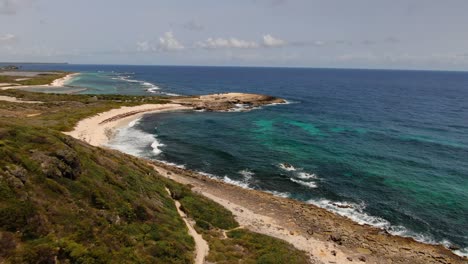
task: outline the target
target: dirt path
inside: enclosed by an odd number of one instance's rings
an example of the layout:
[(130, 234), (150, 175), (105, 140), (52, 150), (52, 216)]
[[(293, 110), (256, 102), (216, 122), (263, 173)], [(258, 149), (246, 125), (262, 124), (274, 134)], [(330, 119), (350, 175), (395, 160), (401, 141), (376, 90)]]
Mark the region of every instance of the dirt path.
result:
[(233, 213), (239, 224), (252, 231), (278, 238), (287, 241), (296, 247), (309, 253), (312, 263), (350, 263), (373, 263), (377, 264), (404, 263), (439, 263), (467, 263), (466, 260), (455, 255), (447, 249), (441, 246), (424, 244), (417, 242), (412, 239), (391, 235), (380, 229), (364, 225), (360, 225), (348, 219), (312, 205), (289, 199), (274, 196), (270, 194), (258, 191), (245, 189), (200, 175), (195, 172), (178, 168), (154, 161), (149, 164), (161, 175), (176, 181), (190, 186), (192, 190), (205, 196), (222, 205)]
[[(190, 223), (185, 213), (180, 209), (181, 205), (179, 201), (175, 200), (174, 200), (176, 207), (177, 211), (185, 223), (188, 228), (189, 232), (190, 235), (194, 238), (195, 244), (195, 264), (203, 264), (205, 259), (209, 252), (209, 248), (208, 244), (203, 238), (194, 228), (192, 223)], [(171, 196), (170, 190), (166, 188), (166, 190)]]

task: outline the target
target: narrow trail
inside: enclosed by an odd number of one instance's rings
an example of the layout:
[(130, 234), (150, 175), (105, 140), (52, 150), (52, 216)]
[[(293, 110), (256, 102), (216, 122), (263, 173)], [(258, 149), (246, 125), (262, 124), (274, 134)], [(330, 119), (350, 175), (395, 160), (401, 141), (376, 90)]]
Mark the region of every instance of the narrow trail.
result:
[[(190, 235), (194, 238), (195, 244), (195, 259), (194, 263), (197, 264), (203, 264), (205, 259), (209, 252), (209, 247), (207, 241), (204, 240), (201, 234), (197, 233), (197, 232), (187, 218), (187, 215), (180, 209), (181, 205), (179, 201), (172, 199), (175, 203), (177, 211), (185, 223), (188, 228), (189, 232)], [(167, 187), (165, 188), (169, 195), (172, 197), (170, 191)]]

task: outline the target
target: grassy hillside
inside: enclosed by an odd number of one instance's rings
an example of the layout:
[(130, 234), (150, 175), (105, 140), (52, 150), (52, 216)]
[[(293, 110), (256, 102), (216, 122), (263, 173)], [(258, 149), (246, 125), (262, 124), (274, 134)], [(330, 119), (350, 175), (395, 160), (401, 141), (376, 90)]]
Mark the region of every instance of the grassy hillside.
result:
[[(179, 200), (187, 214), (197, 221), (196, 227), (210, 244), (209, 261), (223, 263), (307, 263), (307, 256), (285, 242), (241, 229), (235, 229), (238, 225), (231, 213), (219, 205), (192, 192), (186, 187), (160, 176), (142, 160), (114, 151), (93, 147), (63, 134), (59, 131), (70, 130), (79, 119), (118, 106), (139, 104), (143, 102), (162, 103), (166, 102), (158, 97), (45, 95), (19, 91), (1, 91), (1, 95), (15, 96), (28, 100), (44, 100), (44, 104), (25, 104), (0, 102), (0, 263), (193, 263), (194, 240), (188, 235), (186, 226), (176, 211), (173, 198)], [(174, 197), (169, 197), (164, 187), (171, 189)], [(224, 231), (228, 236), (222, 237)]]

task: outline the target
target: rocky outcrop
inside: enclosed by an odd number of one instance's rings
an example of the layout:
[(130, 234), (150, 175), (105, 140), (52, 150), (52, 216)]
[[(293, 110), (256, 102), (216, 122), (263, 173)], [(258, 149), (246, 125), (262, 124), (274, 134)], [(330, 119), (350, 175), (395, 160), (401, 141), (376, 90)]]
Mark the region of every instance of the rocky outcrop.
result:
[(224, 93), (222, 94), (217, 94), (198, 96), (178, 98), (172, 99), (171, 102), (183, 105), (192, 107), (197, 110), (216, 111), (227, 111), (233, 109), (249, 110), (255, 107), (272, 104), (276, 104), (287, 103), (284, 99), (266, 95), (253, 94), (241, 93)]

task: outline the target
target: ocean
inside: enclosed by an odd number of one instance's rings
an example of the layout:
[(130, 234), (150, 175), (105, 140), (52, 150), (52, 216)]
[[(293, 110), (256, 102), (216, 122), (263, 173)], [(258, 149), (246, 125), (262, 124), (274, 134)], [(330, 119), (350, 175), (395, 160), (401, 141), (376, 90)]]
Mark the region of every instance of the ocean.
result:
[(92, 65), (23, 65), (24, 69), (39, 70), (66, 70), (83, 72), (67, 84), (81, 93), (100, 94), (162, 95), (170, 96), (231, 92), (245, 92), (265, 94), (286, 98), (288, 104), (267, 106), (247, 112), (240, 111), (224, 112), (182, 112), (147, 115), (120, 130), (116, 138), (110, 142), (110, 146), (128, 153), (162, 161), (198, 171), (209, 177), (219, 178), (242, 187), (256, 189), (314, 204), (350, 218), (359, 223), (381, 227), (394, 234), (412, 237), (425, 243), (438, 243), (460, 247), (455, 252), (461, 255), (468, 255), (468, 72), (286, 68), (215, 67)]

